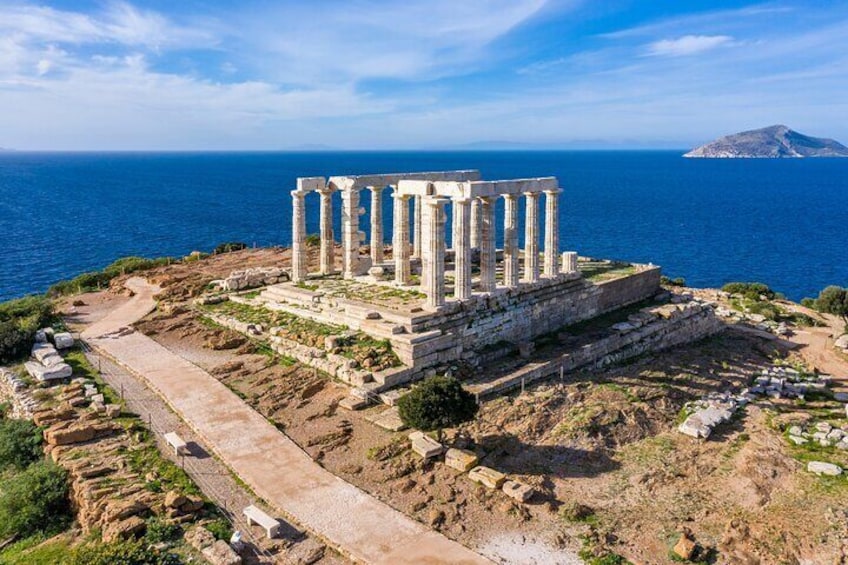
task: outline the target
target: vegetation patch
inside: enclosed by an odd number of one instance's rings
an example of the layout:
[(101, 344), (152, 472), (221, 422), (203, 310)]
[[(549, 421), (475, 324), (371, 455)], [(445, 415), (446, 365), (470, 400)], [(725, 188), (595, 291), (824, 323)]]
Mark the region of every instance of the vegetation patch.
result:
[(110, 282), (115, 278), (119, 276), (148, 270), (179, 261), (170, 257), (164, 257), (152, 259), (131, 256), (118, 259), (100, 271), (83, 273), (72, 279), (58, 282), (49, 288), (47, 294), (52, 297), (56, 297), (93, 291), (108, 287)]
[(44, 296), (33, 295), (0, 303), (0, 364), (8, 364), (28, 356), (35, 340), (35, 334), (39, 329), (49, 325), (56, 320), (52, 302)]

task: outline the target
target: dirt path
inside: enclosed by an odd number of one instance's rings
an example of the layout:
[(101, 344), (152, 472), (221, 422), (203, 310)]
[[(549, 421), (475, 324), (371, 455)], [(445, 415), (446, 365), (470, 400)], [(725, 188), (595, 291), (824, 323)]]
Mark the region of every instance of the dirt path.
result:
[(211, 375), (128, 326), (155, 308), (154, 295), (159, 289), (141, 278), (131, 278), (125, 285), (135, 293), (133, 298), (84, 330), (81, 336), (94, 347), (133, 372), (143, 377), (223, 461), (263, 499), (355, 560), (371, 563), (475, 564), (490, 563), (485, 558), (414, 521), (323, 469), (295, 444)]

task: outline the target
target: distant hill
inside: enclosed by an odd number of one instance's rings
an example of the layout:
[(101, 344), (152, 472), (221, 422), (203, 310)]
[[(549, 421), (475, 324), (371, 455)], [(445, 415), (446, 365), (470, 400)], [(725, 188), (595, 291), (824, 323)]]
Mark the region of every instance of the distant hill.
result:
[(789, 158), (812, 157), (848, 157), (848, 148), (836, 141), (831, 139), (810, 137), (795, 131), (783, 125), (776, 125), (765, 128), (747, 131), (723, 137), (695, 149), (685, 154), (684, 157), (703, 158)]

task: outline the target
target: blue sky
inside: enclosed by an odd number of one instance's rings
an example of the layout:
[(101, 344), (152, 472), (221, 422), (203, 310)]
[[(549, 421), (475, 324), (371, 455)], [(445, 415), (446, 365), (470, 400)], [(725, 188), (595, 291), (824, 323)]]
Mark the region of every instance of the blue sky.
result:
[(709, 2), (694, 0), (406, 0), (402, 2), (359, 0), (262, 1), (234, 0), (42, 1), (0, 0), (0, 146), (21, 149), (285, 149), (321, 146), (344, 149), (449, 148), (500, 140), (535, 147), (684, 148), (736, 131), (782, 123), (808, 134), (848, 140), (848, 1)]

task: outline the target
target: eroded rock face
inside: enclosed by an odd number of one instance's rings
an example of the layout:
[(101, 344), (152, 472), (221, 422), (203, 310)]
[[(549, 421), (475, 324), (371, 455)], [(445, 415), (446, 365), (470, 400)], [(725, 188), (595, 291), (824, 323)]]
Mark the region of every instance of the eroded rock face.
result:
[(44, 437), (47, 444), (51, 446), (75, 444), (90, 441), (96, 438), (106, 436), (111, 434), (117, 429), (114, 425), (107, 422), (85, 421), (77, 421), (75, 422), (60, 422), (45, 430)]

